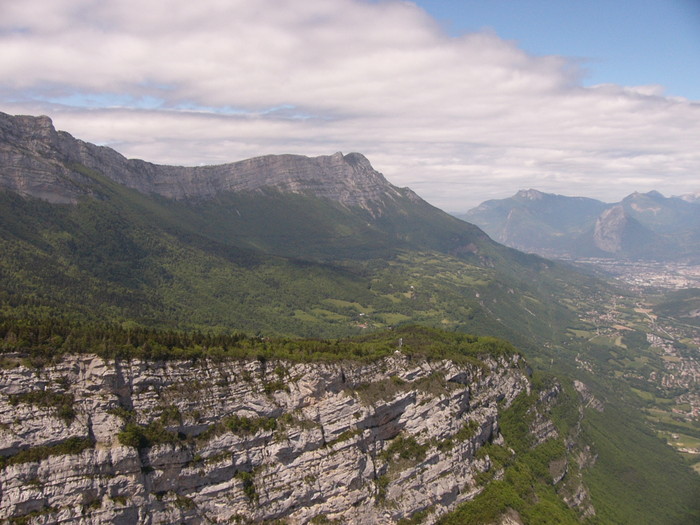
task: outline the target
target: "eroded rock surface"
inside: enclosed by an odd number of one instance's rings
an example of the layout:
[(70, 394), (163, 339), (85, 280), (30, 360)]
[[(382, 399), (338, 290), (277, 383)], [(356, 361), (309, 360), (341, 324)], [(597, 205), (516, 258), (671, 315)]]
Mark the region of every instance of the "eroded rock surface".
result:
[[(205, 523), (285, 519), (287, 523), (306, 523), (318, 516), (347, 523), (393, 523), (418, 511), (429, 510), (428, 522), (481, 491), (474, 476), (490, 467), (488, 456), (476, 460), (475, 451), (498, 436), (498, 409), (529, 388), (517, 356), (485, 360), (482, 366), (410, 359), (400, 354), (367, 365), (350, 362), (304, 364), (279, 361), (108, 361), (95, 356), (68, 356), (56, 365), (34, 370), (21, 364), (0, 371), (0, 452), (6, 464), (0, 472), (0, 519), (27, 517), (39, 523)], [(125, 446), (129, 429), (151, 429), (150, 441), (136, 446)], [(83, 445), (71, 454), (62, 449), (71, 439)], [(31, 450), (43, 457), (26, 457)]]
[(49, 117), (15, 116), (0, 113), (0, 163), (3, 167), (0, 177), (0, 186), (20, 194), (40, 198), (53, 203), (74, 203), (83, 195), (92, 194), (93, 188), (85, 168), (114, 181), (147, 194), (155, 194), (174, 199), (199, 198), (208, 199), (224, 192), (255, 192), (270, 189), (286, 193), (306, 194), (331, 200), (346, 206), (356, 206), (377, 214), (390, 201), (405, 197), (415, 200), (421, 200), (413, 191), (394, 187), (359, 153), (329, 155), (312, 158), (299, 155), (270, 155), (222, 165), (195, 167), (167, 166), (126, 158), (110, 148), (98, 146), (76, 139), (66, 132), (56, 131)]

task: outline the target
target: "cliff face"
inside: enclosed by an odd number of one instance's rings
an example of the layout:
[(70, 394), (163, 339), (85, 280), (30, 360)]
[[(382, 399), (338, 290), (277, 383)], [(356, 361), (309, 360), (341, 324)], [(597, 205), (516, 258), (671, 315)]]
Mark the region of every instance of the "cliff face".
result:
[(631, 216), (622, 204), (607, 209), (596, 221), (593, 233), (593, 241), (595, 246), (604, 252), (631, 257), (651, 258), (656, 257), (663, 258), (664, 252), (674, 253), (673, 246), (665, 239), (642, 225), (638, 220)]
[(138, 160), (129, 160), (110, 148), (97, 146), (76, 139), (66, 132), (56, 132), (49, 117), (13, 116), (0, 113), (0, 166), (4, 166), (0, 176), (0, 186), (22, 194), (36, 197), (56, 203), (74, 202), (82, 195), (90, 193), (88, 180), (76, 167), (81, 165), (96, 171), (114, 181), (147, 194), (155, 194), (174, 199), (197, 198), (211, 198), (222, 192), (230, 191), (241, 192), (260, 191), (267, 188), (289, 193), (304, 193), (332, 200), (347, 206), (357, 206), (373, 211), (390, 201), (405, 195), (412, 199), (420, 199), (410, 190), (400, 190), (386, 181), (382, 174), (374, 170), (367, 159), (359, 153), (341, 154), (312, 158), (296, 155), (271, 155), (218, 166), (192, 167), (162, 166)]
[(48, 117), (11, 116), (0, 113), (0, 182), (0, 187), (6, 188), (22, 195), (27, 195), (43, 199), (53, 203), (66, 203), (75, 202), (79, 196), (87, 192), (80, 187), (87, 182), (86, 178), (68, 168), (64, 163), (68, 155), (62, 151), (70, 142), (64, 135), (57, 133)]
[(623, 247), (623, 239), (624, 233), (629, 221), (622, 206), (615, 206), (603, 212), (596, 221), (594, 229), (593, 238), (595, 246), (604, 252), (615, 253), (622, 251)]
[(302, 364), (278, 361), (115, 362), (92, 356), (68, 356), (56, 365), (30, 369), (17, 357), (5, 356), (0, 381), (0, 452), (5, 462), (0, 474), (0, 519), (32, 518), (42, 523), (197, 523), (285, 518), (288, 523), (305, 523), (317, 516), (349, 523), (392, 523), (415, 512), (428, 509), (432, 519), (482, 490), (474, 477), (491, 466), (488, 456), (476, 460), (475, 451), (488, 440), (498, 440), (498, 406), (508, 406), (519, 393), (530, 388), (516, 357), (484, 360), (482, 365), (460, 365), (447, 361), (411, 360), (399, 354), (371, 364), (344, 363)]

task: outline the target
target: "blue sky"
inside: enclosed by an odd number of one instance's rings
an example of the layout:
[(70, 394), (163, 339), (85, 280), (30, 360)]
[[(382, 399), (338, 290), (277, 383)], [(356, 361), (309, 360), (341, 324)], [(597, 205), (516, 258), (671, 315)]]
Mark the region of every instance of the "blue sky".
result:
[(632, 2), (620, 0), (420, 0), (416, 2), (438, 20), (449, 34), (456, 35), (492, 28), (501, 38), (516, 41), (519, 47), (530, 53), (538, 55), (561, 55), (580, 59), (587, 73), (583, 80), (584, 85), (611, 83), (631, 86), (650, 84), (662, 84), (669, 95), (685, 97), (700, 101), (700, 0), (636, 0)]
[(50, 116), (57, 127), (84, 140), (112, 147), (127, 157), (178, 165), (220, 164), (266, 154), (294, 153), (313, 156), (359, 151), (396, 186), (408, 186), (431, 203), (449, 211), (464, 211), (490, 198), (504, 198), (526, 188), (568, 195), (579, 195), (614, 202), (635, 191), (657, 190), (669, 196), (700, 191), (700, 0), (457, 0), (303, 0), (26, 0), (0, 4), (0, 112)]

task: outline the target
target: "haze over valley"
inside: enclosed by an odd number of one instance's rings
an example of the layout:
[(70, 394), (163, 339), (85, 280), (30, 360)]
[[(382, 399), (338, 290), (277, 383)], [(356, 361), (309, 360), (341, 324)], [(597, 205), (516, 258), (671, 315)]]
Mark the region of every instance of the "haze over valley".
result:
[(0, 114), (0, 241), (2, 374), (0, 446), (1, 511), (3, 518), (50, 524), (89, 518), (96, 522), (250, 520), (284, 519), (290, 522), (455, 523), (558, 520), (562, 523), (692, 523), (697, 515), (699, 418), (697, 290), (630, 289), (559, 263), (497, 244), (480, 229), (431, 206), (412, 190), (393, 186), (360, 152), (319, 156), (274, 155), (210, 167), (170, 167), (132, 159), (56, 130), (49, 118)]
[(604, 203), (595, 199), (549, 194), (531, 189), (519, 191), (511, 198), (487, 201), (463, 214), (455, 215), (480, 227), (494, 239), (506, 245), (531, 253), (594, 267), (639, 288), (659, 287), (672, 289), (697, 288), (700, 284), (700, 200), (697, 194), (666, 197), (657, 191), (642, 193), (634, 192), (618, 203)]
[(0, 6), (0, 363), (0, 522), (21, 525), (276, 523), (290, 525), (697, 525), (700, 521), (700, 92), (698, 88), (700, 3), (674, 0), (563, 2), (544, 0), (255, 0), (25, 0)]

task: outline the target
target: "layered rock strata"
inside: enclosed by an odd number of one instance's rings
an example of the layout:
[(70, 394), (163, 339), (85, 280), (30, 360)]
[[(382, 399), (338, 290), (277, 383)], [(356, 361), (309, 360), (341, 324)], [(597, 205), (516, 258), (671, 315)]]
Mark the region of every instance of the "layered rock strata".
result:
[(174, 199), (199, 198), (209, 199), (224, 192), (257, 192), (271, 189), (279, 192), (307, 194), (331, 200), (346, 206), (355, 206), (376, 213), (391, 201), (407, 197), (413, 200), (421, 200), (413, 191), (392, 186), (360, 153), (326, 155), (313, 158), (299, 155), (270, 155), (217, 166), (186, 167), (158, 165), (140, 160), (128, 159), (112, 149), (77, 140), (68, 133), (56, 130), (48, 117), (12, 116), (0, 113), (0, 186), (21, 194), (40, 198), (55, 203), (72, 203), (82, 196), (93, 192), (89, 169), (118, 183), (148, 194), (155, 194)]
[(475, 451), (489, 440), (498, 439), (498, 410), (530, 387), (517, 357), (484, 359), (480, 365), (410, 359), (398, 353), (392, 357), (371, 363), (342, 362), (305, 364), (280, 361), (110, 361), (94, 356), (66, 356), (57, 364), (40, 368), (26, 367), (20, 356), (5, 358), (0, 381), (0, 453), (4, 458), (0, 477), (0, 520), (20, 519), (38, 523), (206, 523), (284, 519), (288, 524), (327, 519), (348, 523), (393, 523), (422, 510), (429, 514), (426, 523), (481, 491), (474, 476), (490, 467), (488, 456), (476, 460)]

